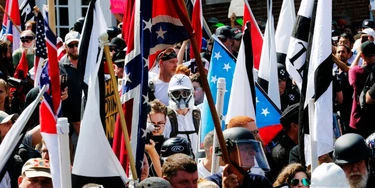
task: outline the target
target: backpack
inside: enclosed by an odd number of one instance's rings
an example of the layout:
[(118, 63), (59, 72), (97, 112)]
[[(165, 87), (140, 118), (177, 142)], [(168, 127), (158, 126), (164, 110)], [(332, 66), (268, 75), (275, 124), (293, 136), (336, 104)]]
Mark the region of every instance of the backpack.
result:
[(174, 110), (173, 110), (169, 108), (168, 109), (167, 115), (170, 121), (171, 125), (171, 129), (170, 138), (175, 137), (179, 134), (185, 134), (188, 136), (189, 134), (198, 133), (201, 117), (201, 113), (199, 109), (193, 109), (192, 113), (193, 113), (192, 119), (193, 117), (193, 122), (195, 130), (193, 131), (179, 131), (178, 129), (178, 125), (177, 116)]

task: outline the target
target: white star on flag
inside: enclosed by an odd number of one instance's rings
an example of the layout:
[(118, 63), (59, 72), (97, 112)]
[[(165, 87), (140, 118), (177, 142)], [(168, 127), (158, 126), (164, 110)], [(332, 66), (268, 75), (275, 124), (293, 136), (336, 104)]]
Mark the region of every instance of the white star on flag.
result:
[(229, 69), (231, 69), (230, 65), (228, 64), (230, 63), (225, 64), (224, 62), (224, 68), (222, 69), (224, 69), (228, 72)]
[(149, 102), (149, 98), (148, 95), (142, 95), (144, 99), (144, 100), (143, 104), (147, 104)]
[(149, 60), (147, 58), (143, 57), (144, 65), (144, 67), (147, 67), (149, 63)]
[(164, 34), (168, 31), (163, 31), (161, 27), (160, 27), (159, 31), (156, 31), (157, 35), (158, 35), (157, 38), (162, 37), (160, 38), (164, 39)]
[(217, 75), (211, 77), (211, 82), (215, 83), (215, 85), (217, 80), (216, 76)]
[(220, 54), (220, 52), (213, 52), (215, 53), (214, 58), (217, 58), (215, 59), (220, 60), (218, 59), (222, 57)]
[(268, 112), (268, 108), (263, 109), (262, 107), (262, 113), (260, 114), (264, 114), (262, 115), (266, 116), (271, 112)]
[(256, 97), (256, 103), (259, 103), (260, 101), (259, 102), (258, 97)]
[(147, 132), (146, 129), (141, 128), (142, 133), (143, 131), (142, 138), (143, 138), (147, 136)]
[(127, 82), (131, 82), (130, 77), (130, 73), (131, 75), (130, 71), (128, 74), (125, 74), (125, 79), (124, 77), (125, 81), (125, 85)]
[(144, 25), (145, 23), (144, 30), (149, 29), (150, 33), (151, 32), (152, 22), (151, 24), (151, 19), (150, 19), (147, 21), (143, 20)]

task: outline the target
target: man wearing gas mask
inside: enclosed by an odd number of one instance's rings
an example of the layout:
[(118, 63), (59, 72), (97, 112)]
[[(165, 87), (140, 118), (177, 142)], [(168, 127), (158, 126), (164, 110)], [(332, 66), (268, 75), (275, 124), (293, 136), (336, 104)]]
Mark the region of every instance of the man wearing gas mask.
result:
[[(238, 179), (238, 176), (234, 174), (229, 171), (229, 165), (225, 165), (223, 172), (221, 173), (214, 174), (206, 178), (207, 179), (215, 183), (220, 187), (226, 188), (231, 187), (237, 187), (241, 188), (254, 187), (271, 188), (273, 187), (267, 178), (261, 175), (251, 173), (251, 170), (254, 166), (257, 161), (258, 166), (266, 171), (270, 169), (260, 142), (256, 140), (250, 130), (242, 127), (232, 127), (234, 128), (226, 129), (223, 133), (224, 138), (228, 151), (230, 160), (233, 166), (243, 175), (243, 179)], [(222, 156), (221, 150), (217, 148), (217, 155)]]
[(199, 109), (194, 106), (194, 91), (192, 83), (189, 77), (185, 75), (181, 74), (176, 74), (170, 80), (168, 89), (169, 103), (167, 116), (168, 118), (163, 135), (168, 138), (176, 137), (177, 136), (185, 138), (190, 142), (194, 153), (197, 153), (198, 149), (198, 132), (200, 124), (201, 115)]

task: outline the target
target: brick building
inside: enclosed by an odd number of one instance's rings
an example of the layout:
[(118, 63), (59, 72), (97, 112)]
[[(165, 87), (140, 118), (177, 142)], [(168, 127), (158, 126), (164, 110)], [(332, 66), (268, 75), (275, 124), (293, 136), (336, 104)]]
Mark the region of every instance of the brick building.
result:
[[(64, 35), (79, 17), (84, 16), (87, 9), (87, 6), (90, 0), (55, 0), (58, 11), (56, 14), (57, 19), (57, 23), (56, 23), (58, 34), (64, 36)], [(334, 20), (336, 21), (340, 18), (345, 18), (349, 23), (360, 22), (364, 19), (369, 18), (369, 0), (333, 0), (333, 12)], [(207, 19), (211, 17), (217, 17), (221, 23), (229, 24), (229, 19), (227, 18), (229, 5), (230, 0), (202, 0), (203, 10), (204, 17)], [(266, 12), (267, 0), (250, 0), (249, 2), (255, 18), (266, 18)], [(113, 15), (110, 14), (109, 7), (109, 0), (102, 0), (102, 8), (109, 26), (116, 24), (116, 20)], [(277, 22), (282, 3), (282, 0), (273, 0), (273, 13), (275, 20), (275, 25)], [(301, 0), (295, 0), (296, 14), (298, 11)], [(40, 8), (43, 3), (45, 0), (37, 0), (37, 4)], [(4, 8), (6, 0), (0, 0), (0, 3)], [(0, 10), (0, 20), (2, 23), (3, 13)], [(19, 0), (20, 5), (23, 0)]]
[[(333, 15), (335, 22), (340, 18), (345, 18), (350, 23), (356, 22), (360, 22), (364, 19), (369, 18), (369, 0), (354, 0), (350, 1), (346, 0), (333, 0)], [(211, 17), (217, 17), (221, 23), (229, 24), (228, 11), (229, 6), (230, 2), (215, 4), (205, 5), (210, 1), (216, 1), (214, 0), (202, 0), (203, 10), (204, 17), (207, 19)], [(267, 6), (267, 0), (250, 0), (249, 3), (255, 17), (256, 18), (265, 18), (266, 20), (267, 14), (266, 8)], [(278, 19), (280, 10), (282, 5), (282, 0), (273, 0), (273, 13), (276, 25)], [(297, 14), (300, 4), (301, 0), (294, 0)], [(224, 0), (215, 0), (218, 1), (226, 1)]]

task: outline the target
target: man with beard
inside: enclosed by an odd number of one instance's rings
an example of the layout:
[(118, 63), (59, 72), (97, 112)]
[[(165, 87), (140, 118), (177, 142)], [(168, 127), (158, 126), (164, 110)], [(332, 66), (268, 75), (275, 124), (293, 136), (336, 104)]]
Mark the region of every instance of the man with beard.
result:
[(26, 49), (27, 49), (27, 55), (28, 69), (30, 70), (34, 65), (34, 54), (35, 38), (35, 34), (30, 30), (25, 30), (21, 33), (20, 38), (21, 47), (14, 51), (12, 55), (14, 68), (15, 67), (17, 67), (22, 56), (22, 52)]
[(65, 37), (65, 44), (64, 44), (67, 54), (61, 59), (59, 63), (61, 79), (62, 79), (61, 84), (61, 89), (64, 90), (68, 87), (68, 98), (62, 102), (62, 110), (63, 116), (68, 118), (69, 122), (74, 129), (74, 131), (78, 136), (80, 128), (81, 106), (82, 87), (81, 85), (79, 72), (78, 67), (78, 45), (80, 40), (80, 34), (75, 31), (70, 31)]
[(371, 157), (372, 153), (371, 149), (367, 146), (365, 141), (363, 137), (357, 134), (352, 133), (348, 133), (338, 138), (335, 143), (334, 146), (333, 158), (335, 163), (342, 167), (346, 175), (350, 188), (363, 188), (367, 187), (367, 183), (369, 175), (369, 166), (368, 162), (370, 157)]

